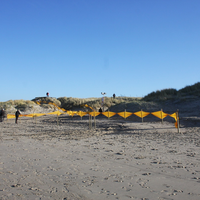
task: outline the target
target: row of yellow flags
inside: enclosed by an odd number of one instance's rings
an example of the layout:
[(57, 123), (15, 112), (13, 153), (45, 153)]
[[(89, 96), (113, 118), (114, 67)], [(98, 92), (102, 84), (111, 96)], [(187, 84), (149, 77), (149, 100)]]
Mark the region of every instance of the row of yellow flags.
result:
[[(84, 115), (88, 114), (94, 117), (99, 116), (97, 115), (102, 114), (105, 116), (109, 118), (117, 114), (125, 119), (133, 114), (141, 118), (143, 118), (150, 114), (151, 114), (161, 119), (163, 119), (168, 116), (169, 116), (175, 119), (176, 122), (175, 123), (176, 129), (177, 127), (177, 122), (178, 118), (177, 113), (169, 114), (165, 113), (161, 110), (162, 111), (150, 112), (140, 111), (132, 113), (133, 112), (128, 112), (126, 111), (117, 113), (109, 111), (103, 112), (97, 112), (91, 107), (86, 104), (84, 105), (87, 107), (91, 108), (93, 111), (86, 112), (82, 111), (68, 111), (64, 109), (59, 107), (55, 104), (50, 102), (50, 103), (47, 104), (51, 104), (58, 108), (60, 110), (48, 113), (37, 113), (20, 115), (20, 117), (37, 117), (45, 115), (56, 115), (58, 116), (62, 114), (66, 114), (66, 113), (71, 116), (78, 115), (81, 117), (86, 116)], [(15, 115), (11, 114), (7, 114), (7, 117), (8, 119), (15, 118)], [(37, 104), (44, 103), (48, 103), (43, 101), (44, 102), (36, 102)]]

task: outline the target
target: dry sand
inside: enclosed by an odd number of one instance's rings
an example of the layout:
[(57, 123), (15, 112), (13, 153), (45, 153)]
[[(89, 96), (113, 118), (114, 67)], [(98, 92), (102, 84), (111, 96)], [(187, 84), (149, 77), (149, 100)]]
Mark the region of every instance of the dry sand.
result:
[(149, 199), (154, 200), (158, 199), (175, 200), (196, 200), (200, 199), (200, 124), (198, 118), (190, 118), (182, 120), (181, 129), (179, 135), (172, 122), (144, 122), (144, 123), (127, 120), (99, 118), (96, 119), (96, 130), (88, 128), (88, 117), (84, 117), (82, 121), (79, 117), (59, 116), (59, 125), (57, 125), (57, 116), (42, 116), (35, 120), (30, 118), (20, 118), (19, 123), (15, 124), (14, 119), (6, 120), (0, 124), (0, 199), (27, 199), (31, 200), (62, 199), (76, 200), (81, 199), (91, 200), (116, 199), (132, 199), (145, 200)]

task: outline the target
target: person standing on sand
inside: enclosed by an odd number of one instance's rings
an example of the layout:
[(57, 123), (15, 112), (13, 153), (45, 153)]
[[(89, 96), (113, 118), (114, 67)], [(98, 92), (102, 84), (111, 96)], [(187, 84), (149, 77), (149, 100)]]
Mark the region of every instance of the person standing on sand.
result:
[(3, 108), (1, 111), (0, 117), (1, 115), (1, 122), (3, 122), (6, 114), (5, 115), (5, 110)]
[(17, 124), (18, 119), (20, 114), (21, 114), (19, 110), (20, 109), (18, 109), (15, 114), (15, 119), (16, 117), (15, 123)]

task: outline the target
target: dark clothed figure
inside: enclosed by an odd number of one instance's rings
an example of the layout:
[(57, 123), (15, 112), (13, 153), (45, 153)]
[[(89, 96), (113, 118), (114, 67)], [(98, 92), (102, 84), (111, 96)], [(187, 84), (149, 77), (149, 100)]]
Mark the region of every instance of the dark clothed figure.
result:
[(17, 123), (20, 113), (21, 114), (19, 110), (17, 110), (15, 114), (15, 119), (16, 117), (15, 123)]
[(3, 108), (0, 112), (0, 121), (3, 122), (5, 117), (6, 117), (5, 110)]
[(114, 93), (113, 96), (114, 100), (116, 96)]
[(100, 107), (99, 111), (101, 115), (102, 113), (102, 109)]
[(46, 93), (47, 97), (49, 97), (49, 93), (48, 92)]

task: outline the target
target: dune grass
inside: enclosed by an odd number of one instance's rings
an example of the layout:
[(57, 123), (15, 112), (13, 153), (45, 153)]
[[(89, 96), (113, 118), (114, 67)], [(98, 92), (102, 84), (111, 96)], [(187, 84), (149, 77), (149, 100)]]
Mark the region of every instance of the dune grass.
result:
[(27, 107), (27, 106), (31, 107), (36, 104), (35, 103), (35, 102), (28, 100), (24, 100), (20, 99), (22, 100), (11, 100), (4, 102), (0, 102), (0, 108), (3, 109), (8, 110), (6, 109), (13, 108), (20, 109), (20, 108), (22, 109)]
[(28, 109), (32, 109), (33, 107), (37, 106), (36, 101), (42, 101), (41, 107), (47, 109), (54, 107), (48, 104), (50, 102), (55, 103), (59, 107), (63, 108), (66, 110), (90, 110), (90, 108), (83, 106), (86, 104), (94, 109), (98, 111), (100, 107), (104, 107), (106, 109), (113, 108), (119, 109), (125, 109), (129, 106), (130, 107), (139, 109), (139, 108), (152, 106), (153, 107), (156, 103), (148, 104), (148, 105), (144, 102), (155, 102), (180, 99), (183, 100), (186, 98), (200, 98), (200, 82), (193, 85), (185, 87), (179, 90), (171, 88), (168, 89), (158, 90), (156, 92), (152, 92), (144, 97), (145, 98), (125, 97), (124, 96), (114, 98), (110, 97), (104, 97), (104, 103), (102, 103), (102, 98), (83, 98), (61, 97), (57, 98), (47, 97), (37, 97), (32, 100), (11, 100), (4, 102), (0, 102), (0, 109), (4, 108), (5, 110), (9, 110), (13, 112), (17, 109), (24, 110)]
[(103, 107), (108, 108), (114, 105), (119, 104), (125, 102), (131, 102), (139, 99), (141, 98), (127, 97), (116, 97), (115, 99), (111, 97), (105, 97), (104, 99), (104, 103), (102, 103), (102, 98), (78, 98), (66, 97), (62, 97), (57, 99), (61, 102), (61, 107), (67, 110), (78, 109), (82, 109), (89, 110), (89, 108), (84, 106), (86, 104), (91, 107), (97, 111), (98, 111), (100, 107), (105, 106)]
[(200, 97), (200, 82), (198, 82), (193, 85), (189, 86), (187, 86), (179, 90), (174, 89), (172, 88), (160, 90), (155, 91), (157, 92), (152, 92), (144, 97), (142, 100), (147, 101), (160, 101), (172, 99), (183, 99), (188, 96), (190, 96), (194, 98), (196, 97)]

